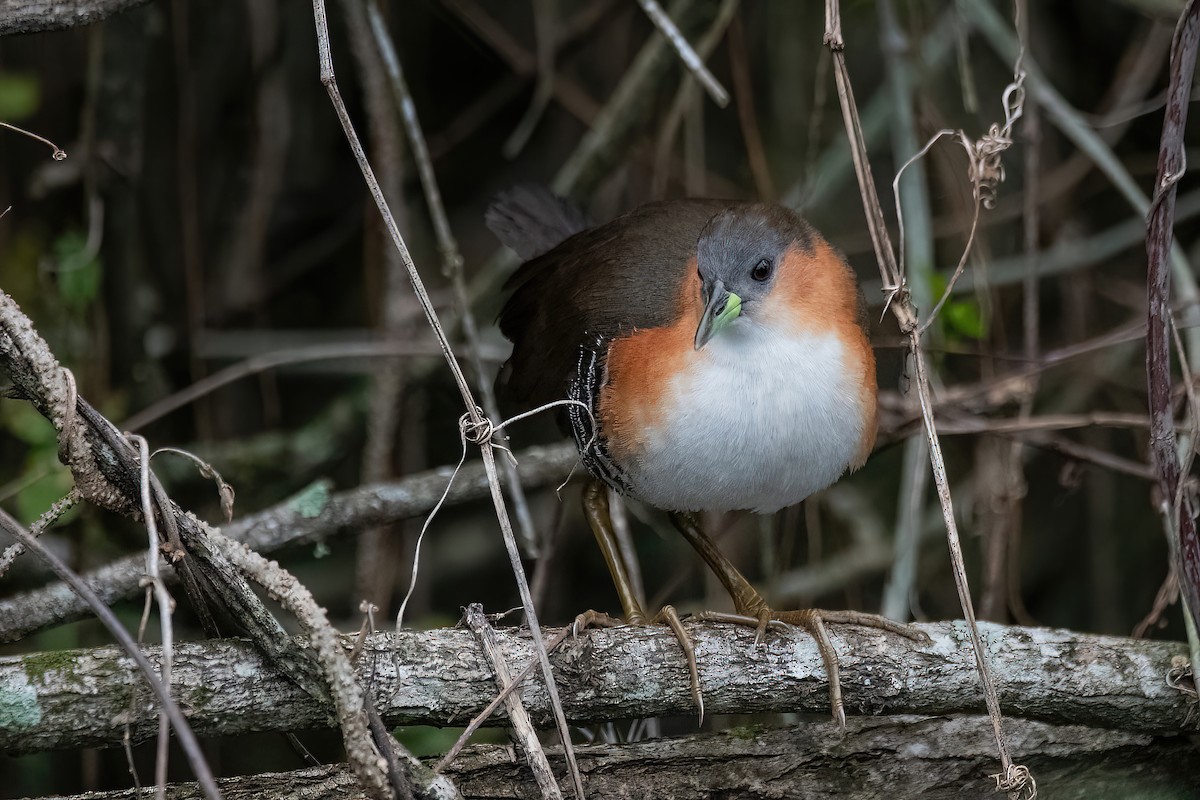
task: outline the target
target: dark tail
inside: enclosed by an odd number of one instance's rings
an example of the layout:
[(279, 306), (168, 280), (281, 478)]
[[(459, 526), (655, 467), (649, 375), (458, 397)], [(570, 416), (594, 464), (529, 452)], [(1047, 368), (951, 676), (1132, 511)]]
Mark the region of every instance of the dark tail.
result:
[(486, 224), (502, 243), (514, 250), (523, 260), (528, 261), (552, 249), (571, 236), (591, 226), (583, 212), (567, 199), (559, 197), (540, 185), (526, 184), (512, 187), (498, 194), (485, 213)]

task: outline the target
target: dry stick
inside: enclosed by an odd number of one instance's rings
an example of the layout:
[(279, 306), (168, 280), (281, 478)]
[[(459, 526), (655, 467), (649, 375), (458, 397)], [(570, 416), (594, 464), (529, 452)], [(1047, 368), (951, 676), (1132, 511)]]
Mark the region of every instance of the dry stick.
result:
[[(1024, 68), (1028, 75), (1028, 88), (1035, 100), (1041, 104), (1047, 116), (1069, 140), (1090, 158), (1124, 198), (1129, 205), (1141, 215), (1149, 215), (1153, 205), (1101, 136), (1097, 134), (1045, 77), (1032, 59), (1023, 58)], [(1002, 58), (1016, 60), (1016, 55), (1022, 47), (995, 9), (988, 3), (960, 2), (956, 5), (960, 12), (975, 25)], [(1177, 242), (1171, 249), (1171, 261), (1174, 279), (1178, 281), (1181, 289), (1195, 297), (1197, 290), (1197, 282), (1188, 259)]]
[[(207, 315), (205, 288), (206, 284), (204, 242), (201, 226), (200, 194), (197, 172), (197, 97), (188, 48), (188, 21), (189, 7), (187, 3), (173, 2), (171, 11), (176, 77), (176, 158), (178, 207), (184, 279), (190, 379), (195, 382), (205, 377), (207, 371), (205, 362), (198, 354), (194, 344), (204, 326)], [(206, 402), (197, 404), (194, 410), (197, 437), (201, 442), (210, 439), (213, 433), (212, 406)]]
[[(228, 534), (261, 552), (272, 552), (289, 545), (311, 545), (328, 537), (349, 535), (368, 526), (427, 515), (445, 489), (449, 467), (440, 467), (412, 475), (397, 481), (331, 494), (328, 486), (319, 481), (273, 507), (242, 518), (225, 529)], [(0, 601), (0, 642), (13, 642), (39, 629), (77, 619), (86, 613), (62, 583), (55, 582)], [(528, 448), (517, 453), (526, 485), (537, 488), (558, 485), (579, 457), (574, 444), (565, 442), (553, 446)], [(139, 555), (125, 556), (83, 576), (108, 603), (136, 595), (144, 568)], [(486, 496), (488, 489), (483, 466), (478, 460), (465, 465), (445, 502), (454, 506)]]
[[(471, 720), (454, 744), (433, 768), (435, 772), (441, 773), (453, 762), (478, 728), (489, 719), (510, 694), (522, 685), (537, 665), (537, 661), (532, 661), (497, 694), (482, 711)], [(566, 626), (554, 637), (547, 646), (548, 651), (552, 652), (570, 635), (574, 633), (573, 626)]]
[(368, 726), (373, 739), (384, 758), (390, 786), (397, 795), (397, 800), (414, 800), (414, 796), (406, 776), (400, 767), (396, 752), (401, 752), (397, 742), (375, 709), (369, 693), (364, 693), (364, 704), (368, 719)]
[[(431, 160), (413, 100), (407, 86), (399, 59), (376, 0), (372, 0), (366, 4), (372, 34), (386, 70), (406, 131), (442, 256), (443, 272), (451, 280), (468, 346), (468, 352), (487, 416), (493, 420), (501, 417), (493, 386), (484, 369), (481, 357), (482, 344), (463, 277), (463, 258), (449, 224)], [(525, 493), (511, 459), (503, 459), (501, 463), (509, 495), (514, 505), (523, 548), (530, 557), (536, 557), (539, 549), (536, 530)]]
[(393, 341), (353, 342), (305, 346), (262, 353), (250, 357), (211, 374), (183, 389), (157, 401), (124, 421), (123, 429), (136, 430), (224, 386), (266, 370), (283, 366), (317, 361), (368, 358), (415, 357), (436, 355), (440, 352), (432, 342), (428, 344)]
[(685, 111), (683, 133), (683, 179), (685, 195), (695, 197), (702, 197), (709, 194), (706, 183), (706, 150), (704, 142), (705, 129), (704, 122), (705, 106), (697, 95), (687, 106)]
[[(1187, 352), (1172, 315), (1169, 319), (1175, 351), (1180, 364), (1185, 392), (1187, 397), (1188, 421), (1187, 430), (1180, 439), (1177, 451), (1185, 454), (1180, 476), (1190, 476), (1197, 452), (1197, 445), (1200, 435), (1200, 404), (1197, 399), (1193, 375), (1188, 363)], [(1200, 635), (1192, 615), (1185, 612), (1184, 619), (1191, 657), (1188, 669), (1192, 669), (1191, 665), (1200, 663)], [(1185, 492), (1195, 487), (1188, 487), (1191, 481), (1184, 479), (1179, 481), (1173, 501), (1172, 519), (1179, 519), (1184, 508)], [(1179, 554), (1172, 537), (1172, 560)], [(1170, 575), (1177, 575), (1178, 571), (1174, 568), (1169, 571)], [(1175, 589), (1179, 590), (1177, 577)]]
[[(504, 700), (514, 738), (525, 753), (542, 796), (548, 800), (560, 800), (562, 795), (555, 777), (538, 739), (538, 735), (518, 694), (510, 692)], [(503, 690), (518, 683), (513, 681), (511, 672), (500, 648), (495, 631), (484, 614), (481, 603), (471, 603), (466, 610), (465, 618), (467, 625), (475, 635), (488, 662), (491, 666), (499, 689)]]
[(1176, 443), (1171, 397), (1172, 376), (1170, 355), (1169, 260), (1173, 234), (1173, 214), (1177, 183), (1184, 173), (1184, 131), (1187, 119), (1190, 88), (1195, 69), (1200, 31), (1200, 8), (1195, 0), (1189, 0), (1179, 19), (1172, 48), (1168, 98), (1161, 139), (1155, 193), (1151, 204), (1146, 233), (1148, 316), (1146, 364), (1151, 425), (1150, 442), (1161, 495), (1160, 510), (1166, 519), (1185, 605), (1194, 625), (1200, 617), (1200, 544), (1191, 499), (1184, 497), (1178, 509), (1172, 507), (1181, 478)]
[(67, 156), (66, 152), (49, 140), (37, 134), (5, 122), (0, 122), (0, 127), (19, 133), (40, 142), (51, 148), (52, 152), (52, 158), (57, 161), (63, 161)]
[[(349, 144), (383, 220), (404, 263), (417, 298), (436, 337), (467, 409), (464, 420), (469, 422), (473, 430), (485, 432), (492, 426), (483, 416), (475, 402), (464, 375), (453, 354), (443, 329), (363, 150), (337, 86), (334, 74), (324, 0), (313, 0), (314, 20), (318, 41), (321, 83), (325, 86)], [(501, 489), (490, 434), (475, 437), (479, 446), (496, 512), (542, 669), (548, 695), (554, 707), (556, 722), (578, 797), (582, 800), (584, 795), (569, 731), (562, 708), (521, 560)]]
[[(692, 105), (696, 84), (690, 75), (682, 81), (665, 117), (655, 142), (653, 196), (664, 197), (668, 181), (669, 168), (668, 163), (672, 147), (686, 111)], [(698, 41), (696, 51), (702, 59), (707, 59), (715, 49), (738, 8), (740, 0), (725, 0), (716, 15), (714, 22)]]
[(209, 531), (209, 538), (214, 548), (220, 552), (243, 574), (252, 579), (296, 618), (309, 640), (312, 656), (319, 664), (335, 706), (348, 760), (364, 791), (369, 795), (380, 800), (393, 800), (384, 757), (378, 752), (369, 730), (363, 690), (357, 680), (354, 669), (342, 646), (340, 637), (329, 622), (325, 610), (318, 605), (307, 588), (281, 567), (217, 531)]
[(760, 200), (774, 203), (776, 195), (756, 113), (745, 31), (741, 21), (741, 15), (735, 14), (730, 27), (729, 46), (729, 59), (733, 83), (736, 110), (757, 195)]
[[(82, 498), (77, 488), (73, 487), (65, 496), (54, 503), (29, 527), (30, 534), (36, 537), (43, 533), (67, 511), (79, 502)], [(22, 542), (16, 542), (0, 553), (0, 578), (4, 575), (13, 562), (26, 550)]]
[(113, 613), (79, 575), (75, 573), (60, 559), (27, 531), (4, 510), (0, 508), (0, 526), (46, 563), (54, 573), (84, 599), (143, 674), (174, 728), (180, 745), (184, 752), (205, 796), (211, 800), (218, 800), (221, 796), (199, 744), (184, 715), (170, 694), (169, 688), (156, 676), (154, 667)]
[[(1030, 97), (1024, 109), (1024, 190), (1022, 219), (1024, 252), (1026, 266), (1022, 289), (1023, 353), (1028, 362), (1036, 362), (1039, 350), (1040, 293), (1038, 244), (1040, 219), (1039, 215), (1040, 171), (1040, 105)], [(1021, 504), (1028, 488), (1022, 467), (1024, 443), (1019, 439), (1015, 439), (1009, 452), (1009, 520), (1007, 549), (1005, 555), (1007, 574), (1006, 588), (1007, 604), (1015, 619), (1028, 625), (1031, 619), (1022, 598), (1019, 572), (1022, 525)], [(1028, 52), (1032, 52), (1032, 40), (1029, 34), (1029, 15), (1026, 0), (1018, 0), (1018, 40), (1023, 42)], [(1031, 415), (1039, 381), (1032, 377), (1022, 398), (1018, 412), (1018, 420), (1027, 421)]]
[(555, 81), (555, 57), (558, 41), (556, 18), (556, 0), (532, 0), (536, 44), (537, 78), (534, 93), (526, 112), (502, 147), (502, 155), (511, 160), (517, 157), (537, 126), (553, 96)]
[[(929, 470), (923, 466), (928, 459), (927, 445), (922, 437), (913, 436), (904, 445), (893, 540), (894, 561), (886, 582), (881, 610), (882, 615), (901, 622), (911, 619), (918, 571), (922, 532), (921, 525), (925, 516)], [(885, 59), (895, 119), (891, 132), (892, 151), (897, 164), (919, 149), (916, 118), (916, 71), (912, 65), (910, 41), (900, 24), (891, 0), (881, 0), (878, 4), (881, 46)], [(905, 229), (906, 239), (901, 247), (906, 259), (916, 267), (906, 272), (907, 284), (917, 308), (931, 307), (931, 276), (935, 261), (927, 174), (923, 162), (917, 161), (908, 177), (906, 189), (899, 199), (908, 222)], [(919, 406), (909, 392), (905, 402), (912, 412), (919, 414)]]
[[(150, 479), (150, 458), (148, 446), (144, 437), (133, 436), (129, 439), (138, 449), (140, 504), (149, 542), (146, 556), (147, 582), (147, 602), (152, 593), (158, 607), (162, 650), (160, 678), (166, 690), (170, 692), (173, 655), (173, 627), (171, 622), (174, 603), (163, 582), (159, 567), (159, 538), (151, 496)], [(164, 798), (167, 779), (169, 734), (168, 717), (163, 708), (160, 712), (156, 753), (155, 772), (156, 798)], [(163, 513), (168, 513), (164, 506)]]
[[(406, 153), (384, 66), (373, 45), (371, 29), (363, 0), (342, 0), (343, 16), (361, 81), (371, 151), (385, 194), (397, 206), (403, 219), (403, 185)], [(401, 406), (409, 394), (405, 384), (410, 384), (407, 366), (400, 360), (388, 360), (371, 374), (366, 421), (367, 435), (361, 458), (360, 480), (368, 483), (390, 478), (400, 431)], [(387, 241), (387, 233), (369, 217), (364, 227), (377, 251), (366, 258), (380, 271), (381, 292), (374, 305), (379, 315), (376, 325), (381, 336), (392, 341), (408, 337), (416, 312), (400, 257)], [(385, 604), (396, 587), (404, 537), (387, 528), (375, 527), (362, 532), (356, 547), (354, 584), (358, 595)]]
[(675, 24), (656, 0), (638, 0), (639, 4), (675, 49), (686, 66), (703, 86), (715, 103), (722, 108), (728, 105), (730, 97), (728, 93), (705, 66), (702, 59), (691, 46)]
[(997, 745), (1004, 779), (1019, 789), (1020, 776), (1029, 773), (1013, 764), (1004, 735), (998, 698), (974, 615), (948, 483), (933, 415), (929, 382), (918, 330), (918, 319), (909, 301), (889, 238), (872, 176), (846, 66), (838, 0), (826, 0), (825, 43), (831, 50), (839, 98), (870, 232), (884, 285), (894, 293), (890, 306), (902, 332), (908, 337), (915, 366), (917, 388), (936, 486), (943, 513), (956, 585), (970, 634), (977, 666)]

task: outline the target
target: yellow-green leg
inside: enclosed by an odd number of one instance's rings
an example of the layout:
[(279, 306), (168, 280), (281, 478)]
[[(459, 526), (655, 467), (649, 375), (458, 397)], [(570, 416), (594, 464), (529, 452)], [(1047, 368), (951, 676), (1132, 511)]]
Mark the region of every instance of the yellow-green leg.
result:
[(735, 614), (707, 612), (699, 616), (704, 619), (736, 623), (756, 627), (756, 641), (760, 641), (771, 622), (800, 626), (812, 635), (820, 652), (829, 680), (833, 721), (844, 727), (845, 715), (840, 684), (840, 672), (836, 654), (825, 627), (825, 623), (854, 624), (881, 629), (920, 642), (928, 642), (928, 637), (924, 633), (880, 616), (853, 611), (828, 611), (817, 609), (807, 609), (791, 611), (773, 611), (762, 597), (703, 531), (698, 519), (693, 514), (673, 513), (671, 518), (675, 526), (704, 560), (720, 581), (734, 602)]
[[(620, 601), (625, 621), (629, 625), (666, 624), (672, 629), (687, 661), (693, 698), (697, 705), (701, 722), (704, 714), (703, 698), (700, 686), (694, 647), (684, 628), (677, 612), (671, 605), (665, 605), (649, 623), (635, 594), (627, 566), (621, 554), (612, 524), (606, 484), (592, 478), (584, 486), (582, 496), (583, 510), (607, 564)], [(575, 621), (576, 630), (591, 626), (611, 626), (619, 623), (606, 614), (590, 610), (579, 615)]]

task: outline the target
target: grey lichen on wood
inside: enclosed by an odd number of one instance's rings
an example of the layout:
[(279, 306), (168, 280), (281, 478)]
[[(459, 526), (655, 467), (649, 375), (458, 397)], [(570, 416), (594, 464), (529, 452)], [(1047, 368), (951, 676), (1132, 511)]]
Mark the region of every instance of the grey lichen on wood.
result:
[(57, 30), (93, 24), (112, 15), (149, 2), (149, 0), (42, 0), (0, 0), (0, 35)]
[[(1185, 653), (1183, 644), (1086, 635), (1067, 631), (983, 625), (1005, 713), (1060, 724), (1081, 724), (1139, 733), (1169, 733), (1183, 731), (1190, 713), (1187, 698), (1164, 681), (1173, 657)], [(128, 720), (135, 742), (155, 732), (156, 708), (126, 659), (112, 647), (0, 658), (0, 709), (24, 709), (0, 721), (0, 750), (14, 752), (118, 744)], [(564, 642), (551, 657), (568, 719), (577, 724), (646, 717), (694, 714), (685, 663), (668, 628), (592, 630)], [(831, 626), (831, 636), (840, 657), (848, 713), (861, 715), (978, 713), (983, 705), (961, 622), (923, 625), (934, 641), (924, 648), (897, 637), (850, 626)], [(468, 630), (442, 629), (370, 636), (357, 663), (362, 678), (371, 675), (375, 706), (388, 724), (465, 725), (495, 694), (495, 680)], [(174, 692), (197, 734), (211, 736), (253, 731), (295, 731), (328, 726), (330, 712), (264, 660), (248, 642), (222, 640), (177, 645), (172, 676)], [(813, 640), (801, 631), (772, 632), (762, 646), (753, 645), (753, 632), (735, 627), (687, 622), (695, 643), (708, 714), (828, 712), (827, 681)], [(507, 661), (517, 673), (534, 654), (527, 630), (506, 629), (496, 632)], [(547, 725), (550, 711), (539, 680), (530, 679), (521, 689), (522, 700), (536, 724)]]
[[(373, 525), (382, 525), (428, 513), (445, 491), (453, 469), (442, 466), (392, 482), (364, 485), (355, 489), (317, 498), (307, 493), (302, 503), (293, 499), (239, 519), (221, 529), (225, 534), (265, 555), (287, 546), (303, 545), (357, 532)], [(0, 642), (16, 641), (40, 628), (74, 620), (89, 613), (86, 605), (64, 584), (56, 581), (47, 586), (0, 600)], [(521, 481), (528, 488), (557, 484), (566, 479), (578, 457), (572, 443), (542, 447), (532, 447), (518, 452)], [(84, 576), (101, 597), (108, 604), (137, 595), (145, 569), (143, 553), (124, 557)], [(480, 461), (464, 464), (445, 498), (446, 506), (477, 500), (488, 495), (487, 479)]]
[[(774, 728), (754, 727), (621, 744), (576, 745), (588, 797), (675, 800), (707, 800), (715, 796), (759, 799), (787, 797), (803, 800), (870, 797), (940, 799), (1000, 797), (994, 790), (995, 753), (987, 718), (975, 716), (934, 717), (909, 715), (883, 718), (850, 718), (845, 736), (839, 736), (821, 714), (821, 721)], [(1119, 797), (1186, 798), (1200, 781), (1200, 765), (1193, 746), (1185, 736), (1162, 737), (1074, 725), (1061, 726), (1010, 718), (1005, 723), (1014, 755), (1036, 772), (1042, 796), (1060, 798)], [(514, 762), (512, 748), (492, 745), (467, 748), (446, 772), (467, 798), (526, 798), (539, 796), (526, 765)], [(351, 772), (342, 764), (293, 771), (228, 778), (220, 783), (225, 797), (303, 797), (312, 800), (364, 798)], [(73, 796), (70, 800), (134, 800), (129, 790)], [(175, 800), (200, 797), (192, 783), (169, 786), (165, 797)], [(547, 752), (561, 784), (565, 785), (562, 752), (554, 747)]]

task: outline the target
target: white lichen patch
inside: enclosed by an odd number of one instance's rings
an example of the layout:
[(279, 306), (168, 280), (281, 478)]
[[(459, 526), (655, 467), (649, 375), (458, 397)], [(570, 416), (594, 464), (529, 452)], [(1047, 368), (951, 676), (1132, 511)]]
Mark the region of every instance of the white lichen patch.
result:
[(0, 675), (0, 730), (26, 730), (36, 726), (41, 722), (42, 712), (36, 690), (23, 672), (14, 670)]

